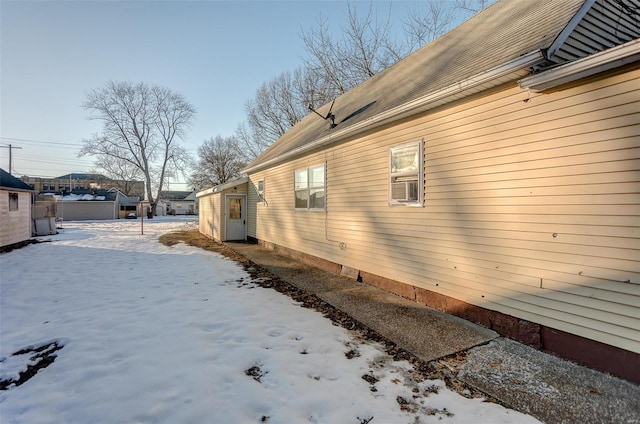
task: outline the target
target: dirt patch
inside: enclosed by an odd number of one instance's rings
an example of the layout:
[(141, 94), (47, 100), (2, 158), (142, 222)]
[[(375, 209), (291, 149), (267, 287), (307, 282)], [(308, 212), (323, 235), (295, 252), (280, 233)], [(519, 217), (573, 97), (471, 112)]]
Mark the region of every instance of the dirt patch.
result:
[(50, 240), (29, 239), (22, 242), (16, 243), (9, 245), (0, 247), (0, 254), (9, 252), (13, 250), (19, 249), (27, 246), (31, 244), (50, 242)]
[(246, 375), (251, 377), (255, 380), (260, 383), (261, 382), (263, 377), (269, 372), (265, 371), (260, 368), (260, 365), (255, 365), (244, 371)]
[(15, 352), (8, 357), (2, 359), (0, 362), (10, 361), (10, 360), (23, 362), (26, 368), (18, 373), (18, 375), (12, 378), (0, 379), (0, 390), (6, 390), (12, 387), (16, 387), (22, 385), (32, 378), (42, 369), (46, 368), (54, 362), (57, 356), (56, 352), (64, 346), (56, 341), (49, 343), (41, 345), (28, 347)]

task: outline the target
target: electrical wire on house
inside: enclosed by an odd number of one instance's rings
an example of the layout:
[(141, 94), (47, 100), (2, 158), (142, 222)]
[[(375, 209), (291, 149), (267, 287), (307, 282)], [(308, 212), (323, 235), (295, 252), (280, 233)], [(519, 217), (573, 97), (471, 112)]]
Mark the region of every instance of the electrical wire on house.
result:
[(329, 238), (329, 231), (328, 229), (329, 225), (328, 202), (329, 199), (328, 194), (328, 189), (329, 185), (328, 180), (328, 164), (329, 162), (328, 151), (325, 151), (325, 160), (324, 169), (325, 175), (324, 174), (325, 185), (325, 206), (324, 210), (325, 216), (325, 221), (324, 225), (325, 229), (325, 239), (330, 242), (337, 243), (340, 250), (346, 250), (348, 245), (344, 242), (339, 240), (334, 240)]

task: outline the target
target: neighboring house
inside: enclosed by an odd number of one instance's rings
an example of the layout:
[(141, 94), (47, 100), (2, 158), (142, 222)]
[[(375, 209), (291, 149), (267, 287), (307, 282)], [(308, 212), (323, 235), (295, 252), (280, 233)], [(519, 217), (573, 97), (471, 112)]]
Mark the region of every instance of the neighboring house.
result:
[(104, 190), (84, 190), (76, 189), (67, 194), (59, 193), (40, 193), (36, 200), (36, 209), (41, 211), (45, 206), (50, 208), (48, 197), (55, 199), (55, 211), (57, 219), (66, 221), (89, 220), (112, 220), (122, 218), (129, 212), (136, 212), (138, 199), (126, 196), (116, 189)]
[[(328, 120), (309, 113), (244, 170), (248, 176), (247, 238), (338, 272), (343, 268), (358, 272), (360, 280), (432, 307), (478, 322), (516, 340), (634, 381), (640, 381), (640, 47), (637, 2), (628, 0), (561, 0), (501, 1), (335, 100)], [(329, 103), (317, 111), (329, 116)]]
[(246, 240), (247, 236), (246, 229), (246, 216), (247, 206), (248, 178), (244, 177), (197, 193), (197, 197), (199, 201), (199, 231), (208, 237), (218, 241), (231, 241)]
[(2, 169), (0, 169), (0, 247), (3, 248), (21, 243), (30, 239), (32, 234), (31, 201), (33, 191), (31, 187)]
[(198, 213), (198, 204), (196, 195), (196, 191), (160, 191), (158, 198), (158, 202), (164, 203), (168, 214), (181, 215), (193, 215)]

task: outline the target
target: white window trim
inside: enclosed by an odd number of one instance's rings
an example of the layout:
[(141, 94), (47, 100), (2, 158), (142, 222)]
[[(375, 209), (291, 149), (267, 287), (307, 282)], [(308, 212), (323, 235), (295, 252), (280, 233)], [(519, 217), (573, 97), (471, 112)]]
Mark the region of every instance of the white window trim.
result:
[[(424, 154), (423, 139), (421, 139), (413, 142), (394, 145), (389, 148), (388, 165), (388, 202), (390, 206), (419, 207), (423, 207), (424, 203)], [(404, 201), (392, 199), (392, 184), (394, 184), (396, 179), (403, 176), (403, 174), (392, 174), (392, 157), (394, 150), (410, 147), (418, 146), (417, 181), (417, 199)], [(411, 175), (407, 176), (411, 179)]]
[[(305, 168), (298, 168), (294, 170), (294, 188), (293, 193), (294, 199), (294, 211), (320, 211), (324, 212), (326, 209), (326, 163), (319, 163), (321, 164), (312, 165)], [(311, 169), (317, 168), (322, 166), (323, 170), (323, 180), (324, 202), (324, 206), (321, 208), (313, 208), (309, 207), (311, 195), (310, 192), (312, 188), (318, 188), (316, 187), (309, 187), (309, 181), (311, 180), (310, 175)], [(307, 170), (307, 208), (299, 208), (295, 206), (296, 199), (296, 195), (295, 178), (297, 172), (303, 170)]]

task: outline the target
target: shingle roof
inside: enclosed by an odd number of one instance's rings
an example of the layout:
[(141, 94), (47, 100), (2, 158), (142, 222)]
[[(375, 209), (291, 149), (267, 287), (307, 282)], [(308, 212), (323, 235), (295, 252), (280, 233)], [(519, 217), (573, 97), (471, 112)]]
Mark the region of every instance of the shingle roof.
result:
[(15, 177), (14, 177), (3, 169), (0, 169), (0, 187), (13, 189), (20, 190), (24, 190), (33, 191), (32, 187)]
[(160, 200), (183, 200), (194, 192), (190, 191), (161, 191), (158, 196)]
[[(426, 45), (389, 68), (379, 73), (336, 99), (332, 109), (337, 126), (331, 130), (328, 122), (313, 114), (308, 115), (295, 125), (248, 166), (249, 170), (256, 169), (268, 161), (278, 161), (281, 156), (345, 129), (364, 122), (402, 105), (459, 83), (530, 53), (543, 51), (550, 46), (583, 4), (585, 0), (500, 0), (448, 33)], [(318, 109), (320, 114), (326, 115), (329, 109), (328, 104)]]

